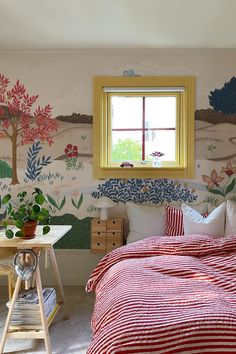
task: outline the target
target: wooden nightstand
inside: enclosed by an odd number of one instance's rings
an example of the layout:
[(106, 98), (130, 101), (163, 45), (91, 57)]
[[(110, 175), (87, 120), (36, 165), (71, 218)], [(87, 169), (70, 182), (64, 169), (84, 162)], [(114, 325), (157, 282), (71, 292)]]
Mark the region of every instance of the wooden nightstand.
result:
[(91, 253), (106, 253), (111, 251), (114, 249), (119, 247), (123, 245), (123, 219), (119, 218), (112, 218), (105, 221), (96, 218), (92, 220), (91, 225)]

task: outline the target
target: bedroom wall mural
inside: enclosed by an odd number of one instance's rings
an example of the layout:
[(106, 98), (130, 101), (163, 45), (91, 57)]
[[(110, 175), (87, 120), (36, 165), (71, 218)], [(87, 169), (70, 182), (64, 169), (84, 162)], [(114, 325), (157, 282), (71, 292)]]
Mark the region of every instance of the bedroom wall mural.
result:
[[(37, 105), (39, 96), (29, 94), (23, 84), (18, 80), (12, 86), (9, 79), (4, 74), (0, 74), (0, 142), (1, 146), (0, 167), (0, 188), (2, 196), (9, 191), (17, 193), (22, 187), (25, 191), (32, 189), (36, 185), (47, 191), (47, 198), (53, 209), (51, 224), (72, 224), (72, 230), (66, 239), (62, 239), (57, 243), (57, 248), (89, 248), (90, 218), (88, 209), (88, 216), (80, 218), (76, 216), (83, 203), (83, 193), (76, 192), (76, 186), (80, 177), (79, 171), (86, 169), (86, 161), (92, 158), (91, 145), (92, 116), (81, 114), (72, 114), (72, 116), (60, 116), (53, 118), (52, 113), (52, 108), (49, 104), (44, 107)], [(59, 145), (56, 151), (53, 145)], [(75, 140), (76, 144), (70, 144)]]
[[(58, 75), (59, 70), (54, 61), (55, 56), (46, 54), (42, 66), (38, 68), (32, 59), (32, 69), (24, 68), (23, 75), (20, 70), (22, 63), (16, 65), (10, 54), (10, 63), (0, 58), (1, 67), (0, 80), (0, 197), (10, 191), (14, 194), (23, 188), (30, 191), (36, 185), (44, 190), (53, 209), (52, 224), (72, 224), (72, 231), (57, 244), (57, 248), (72, 249), (90, 249), (90, 218), (99, 216), (95, 203), (96, 199), (104, 195), (110, 197), (117, 205), (111, 211), (112, 215), (125, 215), (125, 202), (132, 201), (139, 203), (150, 202), (154, 204), (179, 203), (196, 203), (206, 200), (217, 206), (224, 199), (236, 199), (236, 79), (231, 72), (230, 76), (222, 73), (210, 89), (206, 88), (200, 92), (197, 80), (197, 95), (201, 96), (195, 114), (196, 177), (192, 180), (146, 179), (111, 179), (104, 181), (94, 180), (92, 176), (92, 77), (96, 75), (196, 75), (202, 76), (192, 64), (187, 63), (185, 67), (173, 66), (173, 59), (167, 64), (168, 60), (162, 63), (160, 58), (136, 61), (128, 56), (123, 61), (118, 57), (107, 58), (107, 68), (92, 56), (81, 58), (81, 66), (78, 76), (74, 82), (75, 70), (71, 74), (67, 80)], [(74, 55), (74, 60), (66, 58), (65, 72), (71, 66), (75, 69), (80, 55)], [(39, 76), (47, 66), (50, 73), (54, 70), (52, 80), (49, 74), (42, 81)], [(59, 86), (57, 96), (53, 91)], [(71, 108), (78, 113), (69, 113)], [(67, 90), (74, 93), (67, 95)], [(160, 71), (156, 69), (157, 61)]]

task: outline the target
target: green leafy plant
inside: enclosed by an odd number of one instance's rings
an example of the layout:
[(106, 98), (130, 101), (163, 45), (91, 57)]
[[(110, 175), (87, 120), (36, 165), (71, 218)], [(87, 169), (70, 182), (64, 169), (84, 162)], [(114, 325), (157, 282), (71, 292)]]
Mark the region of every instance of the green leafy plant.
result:
[[(17, 198), (13, 201), (11, 194), (5, 195), (2, 199), (2, 205), (6, 205), (6, 218), (3, 222), (3, 227), (6, 229), (5, 232), (6, 237), (11, 238), (14, 236), (19, 237), (23, 237), (24, 233), (22, 229), (24, 227), (24, 223), (28, 221), (36, 221), (43, 225), (44, 225), (43, 230), (44, 235), (50, 231), (50, 227), (48, 225), (50, 221), (50, 212), (51, 208), (50, 204), (47, 208), (43, 206), (46, 202), (47, 204), (47, 199), (44, 195), (41, 189), (35, 187), (30, 196), (25, 190), (17, 194)], [(8, 229), (9, 225), (15, 225), (19, 229), (14, 233), (12, 229)]]

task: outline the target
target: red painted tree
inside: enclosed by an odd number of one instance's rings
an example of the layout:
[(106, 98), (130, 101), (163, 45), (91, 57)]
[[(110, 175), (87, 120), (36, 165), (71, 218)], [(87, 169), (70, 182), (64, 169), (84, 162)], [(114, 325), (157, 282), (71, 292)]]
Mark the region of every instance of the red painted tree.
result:
[(52, 134), (58, 130), (58, 124), (51, 116), (52, 107), (48, 104), (42, 109), (39, 105), (33, 112), (33, 106), (38, 99), (38, 95), (31, 96), (26, 92), (26, 88), (18, 80), (12, 88), (8, 88), (10, 80), (0, 73), (0, 138), (10, 138), (12, 149), (12, 180), (11, 184), (17, 184), (19, 183), (17, 175), (17, 149), (19, 145), (31, 144), (37, 140), (43, 142), (47, 141), (50, 146), (53, 143)]

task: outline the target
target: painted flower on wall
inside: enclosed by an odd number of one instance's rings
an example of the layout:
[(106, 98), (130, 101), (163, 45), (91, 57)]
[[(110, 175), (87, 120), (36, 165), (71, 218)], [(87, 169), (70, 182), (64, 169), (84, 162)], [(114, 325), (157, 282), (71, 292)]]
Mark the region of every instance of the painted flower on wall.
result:
[(215, 169), (213, 171), (212, 169), (211, 176), (203, 175), (202, 174), (203, 181), (207, 183), (208, 190), (209, 189), (211, 189), (215, 186), (219, 187), (219, 182), (223, 181), (224, 179), (224, 177), (222, 177), (218, 176), (218, 175)]
[(71, 169), (77, 170), (81, 168), (83, 168), (83, 163), (80, 161), (78, 161), (78, 146), (70, 144), (67, 144), (64, 150), (65, 154), (65, 158), (66, 168), (68, 170), (73, 170)]
[(73, 158), (73, 157), (77, 158), (78, 156), (78, 147), (74, 145), (74, 146), (71, 144), (67, 144), (67, 145), (64, 151), (65, 151), (66, 157), (69, 158)]
[(228, 176), (230, 177), (231, 175), (236, 174), (236, 167), (233, 167), (231, 161), (229, 161), (226, 166), (226, 168), (224, 167), (222, 167), (221, 172), (223, 172)]
[[(226, 167), (222, 166), (221, 171), (219, 175), (215, 169), (213, 169), (210, 176), (204, 175), (202, 175), (202, 177), (203, 181), (207, 183), (207, 187), (206, 185), (207, 190), (211, 193), (220, 195), (224, 197), (229, 193), (232, 192), (235, 187), (236, 181), (235, 177), (236, 171), (236, 167), (233, 166), (231, 161), (227, 161)], [(222, 182), (224, 181), (223, 185), (222, 186)], [(223, 174), (227, 175), (225, 177)], [(228, 176), (227, 180), (226, 177), (227, 176)]]

